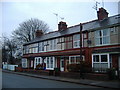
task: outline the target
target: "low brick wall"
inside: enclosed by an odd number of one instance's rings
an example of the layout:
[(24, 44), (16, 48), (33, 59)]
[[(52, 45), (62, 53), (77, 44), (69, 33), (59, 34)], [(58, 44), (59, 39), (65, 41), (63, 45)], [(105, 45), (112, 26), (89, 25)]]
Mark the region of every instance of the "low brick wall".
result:
[(28, 69), (23, 68), (19, 67), (16, 67), (16, 70), (14, 71), (18, 72), (22, 72), (35, 74), (42, 75), (49, 75), (49, 71), (45, 70), (40, 70)]
[[(92, 73), (87, 73), (83, 74), (83, 75), (85, 79), (98, 80), (109, 80), (109, 79), (107, 74), (100, 74), (96, 73), (98, 74)], [(61, 72), (60, 75), (61, 77), (72, 78), (76, 79), (80, 79), (80, 73), (70, 72)]]
[(76, 79), (80, 79), (80, 73), (70, 72), (61, 72), (60, 75), (61, 77), (72, 78)]
[(49, 71), (45, 70), (40, 70), (28, 69), (23, 69), (23, 72), (35, 74), (42, 75), (49, 75)]
[(15, 72), (22, 72), (24, 70), (20, 67), (15, 67)]
[[(56, 72), (52, 70), (48, 71), (50, 70), (39, 70), (29, 69), (25, 69), (18, 67), (17, 66), (15, 71), (20, 72), (30, 73), (40, 75), (45, 75), (49, 76), (47, 75), (58, 76), (67, 78), (80, 79), (80, 73), (72, 72), (57, 72), (56, 74)], [(106, 74), (92, 73), (87, 73), (83, 74), (83, 75), (85, 79), (98, 80), (109, 80), (108, 75)]]
[(88, 73), (84, 74), (84, 75), (86, 79), (99, 80), (109, 80), (109, 78), (107, 74), (101, 74), (97, 73), (99, 74), (91, 73)]

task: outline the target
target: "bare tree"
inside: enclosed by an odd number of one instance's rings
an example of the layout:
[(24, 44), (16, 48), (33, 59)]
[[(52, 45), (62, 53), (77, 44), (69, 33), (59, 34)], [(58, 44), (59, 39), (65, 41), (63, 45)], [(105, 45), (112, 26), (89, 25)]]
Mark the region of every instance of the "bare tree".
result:
[(4, 36), (2, 38), (3, 41), (1, 42), (2, 46), (2, 57), (3, 61), (6, 61), (10, 64), (14, 64), (14, 53), (16, 48), (15, 41), (14, 43), (13, 39), (10, 39)]
[(23, 21), (20, 25), (19, 23), (19, 27), (13, 31), (12, 36), (13, 40), (14, 38), (15, 43), (17, 46), (16, 50), (15, 55), (16, 58), (21, 59), (23, 47), (22, 48), (23, 43), (28, 42), (34, 39), (35, 39), (36, 35), (35, 37), (35, 32), (38, 30), (42, 30), (43, 34), (47, 33), (49, 30), (49, 26), (43, 21), (38, 19), (34, 19), (32, 18), (28, 20), (24, 22)]
[(34, 19), (32, 18), (28, 20), (18, 25), (20, 26), (13, 32), (13, 37), (19, 40), (22, 40), (24, 42), (28, 42), (34, 39), (35, 39), (35, 31), (38, 30), (42, 30), (44, 34), (45, 33), (49, 31), (49, 27), (45, 22), (38, 19)]

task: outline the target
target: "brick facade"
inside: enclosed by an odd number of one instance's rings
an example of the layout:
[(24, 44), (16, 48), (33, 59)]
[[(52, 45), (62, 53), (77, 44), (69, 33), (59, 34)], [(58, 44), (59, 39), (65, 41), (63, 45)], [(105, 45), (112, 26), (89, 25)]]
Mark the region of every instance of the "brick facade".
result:
[[(76, 25), (68, 28), (66, 22), (60, 22), (58, 26), (58, 31), (52, 32), (47, 34), (43, 34), (41, 37), (27, 43), (23, 45), (24, 49), (23, 50), (23, 64), (25, 61), (28, 63), (27, 66), (27, 67), (31, 67), (31, 65), (33, 62), (33, 65), (32, 65), (34, 68), (35, 69), (38, 64), (46, 63), (46, 70), (54, 70), (54, 68), (60, 68), (61, 71), (68, 71), (67, 69), (67, 65), (72, 63), (76, 64), (80, 62), (80, 50), (82, 49), (82, 56), (85, 61), (90, 63), (92, 68), (95, 68), (96, 71), (104, 70), (113, 67), (118, 68), (119, 66), (118, 58), (120, 57), (120, 51), (119, 53), (120, 45), (120, 44), (118, 40), (118, 36), (120, 36), (120, 21), (119, 23), (117, 19), (114, 19), (119, 16), (120, 16), (120, 15), (116, 15), (111, 17), (106, 16), (108, 14), (105, 10), (101, 9), (99, 10), (101, 11), (97, 12), (102, 14), (98, 14), (104, 16), (99, 16), (98, 20), (95, 20), (85, 23), (82, 24), (82, 47), (81, 49), (80, 46), (80, 25)], [(101, 12), (103, 11), (101, 10), (105, 11), (105, 17)], [(103, 19), (101, 22), (101, 18), (105, 18), (107, 19)], [(26, 64), (25, 66), (23, 65), (23, 68), (26, 68)], [(112, 40), (116, 39), (115, 40), (115, 41)], [(30, 61), (33, 60), (32, 62)]]

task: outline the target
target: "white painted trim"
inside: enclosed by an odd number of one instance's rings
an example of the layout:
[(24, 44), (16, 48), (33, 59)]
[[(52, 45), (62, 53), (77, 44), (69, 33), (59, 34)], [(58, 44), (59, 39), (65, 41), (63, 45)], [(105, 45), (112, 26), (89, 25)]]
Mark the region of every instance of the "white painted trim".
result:
[[(80, 55), (77, 55), (73, 56), (69, 56), (69, 64), (71, 64), (71, 57), (74, 57), (75, 59), (75, 64), (76, 62), (76, 57), (80, 57)], [(84, 62), (85, 60), (85, 59), (84, 55), (82, 55), (83, 59)]]
[(110, 56), (111, 55), (107, 54), (108, 62), (108, 68), (110, 68)]
[(71, 56), (69, 56), (69, 64), (71, 64), (71, 59), (70, 61)]
[(62, 61), (65, 62), (63, 58), (61, 58), (60, 61), (60, 71), (64, 71), (64, 67), (62, 67)]
[(92, 54), (92, 69), (93, 67), (93, 55), (95, 54)]
[[(53, 57), (52, 56), (53, 62), (53, 67), (51, 69), (49, 65), (49, 67), (47, 67), (48, 62), (47, 64), (47, 60), (48, 60), (49, 60), (49, 64), (50, 62), (50, 58), (52, 58), (50, 57), (46, 57), (46, 68), (48, 70), (54, 70), (55, 64), (55, 57)], [(49, 59), (48, 59), (47, 58), (49, 58)]]
[(34, 70), (36, 67), (36, 59), (34, 59)]
[[(42, 57), (35, 57), (34, 62), (34, 70), (38, 64), (42, 64)], [(37, 61), (40, 59), (40, 62)], [(37, 64), (36, 65), (36, 63), (37, 63)]]
[[(22, 67), (24, 68), (28, 68), (27, 67), (27, 59), (26, 58), (22, 58)], [(23, 62), (25, 65), (24, 67), (23, 66)], [(24, 62), (23, 61), (24, 59), (26, 61)]]
[[(104, 63), (108, 64), (108, 68), (110, 68), (110, 57), (109, 53), (99, 53), (101, 54), (96, 53), (96, 54), (92, 54), (92, 67), (93, 69), (93, 64), (95, 63), (98, 64), (96, 63), (106, 64)], [(101, 55), (107, 55), (107, 62), (101, 62)], [(99, 55), (99, 62), (94, 62), (93, 60), (93, 56), (95, 55)]]
[(120, 56), (119, 54), (118, 62), (119, 72), (120, 70)]

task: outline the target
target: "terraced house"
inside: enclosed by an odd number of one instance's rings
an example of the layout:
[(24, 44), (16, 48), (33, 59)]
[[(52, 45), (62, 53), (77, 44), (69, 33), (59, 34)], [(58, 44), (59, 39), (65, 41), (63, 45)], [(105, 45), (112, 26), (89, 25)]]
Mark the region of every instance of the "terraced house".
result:
[[(31, 68), (35, 69), (38, 64), (40, 64), (44, 63), (45, 70), (54, 70), (54, 68), (60, 68), (60, 71), (67, 71), (67, 65), (70, 64), (76, 64), (80, 63), (80, 51), (81, 49), (83, 60), (90, 63), (91, 63), (91, 67), (94, 68), (95, 71), (104, 71), (108, 68), (112, 68), (113, 67), (117, 69), (118, 70), (120, 70), (120, 15), (116, 15), (109, 17), (108, 16), (108, 12), (103, 8), (99, 8), (99, 9), (98, 13), (97, 11), (98, 19), (91, 21), (83, 23), (82, 24), (82, 34), (80, 34), (80, 26), (79, 24), (68, 28), (66, 22), (59, 22), (58, 27), (58, 31), (51, 32), (43, 35), (41, 31), (42, 30), (37, 30), (36, 33), (36, 39), (35, 39), (32, 41), (28, 42), (23, 45), (24, 50), (23, 51), (22, 67), (25, 68)], [(82, 48), (80, 48), (80, 42), (82, 42)], [(80, 36), (82, 36), (82, 41), (80, 41)]]

